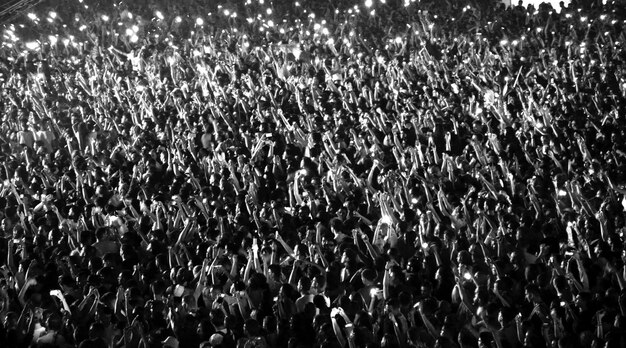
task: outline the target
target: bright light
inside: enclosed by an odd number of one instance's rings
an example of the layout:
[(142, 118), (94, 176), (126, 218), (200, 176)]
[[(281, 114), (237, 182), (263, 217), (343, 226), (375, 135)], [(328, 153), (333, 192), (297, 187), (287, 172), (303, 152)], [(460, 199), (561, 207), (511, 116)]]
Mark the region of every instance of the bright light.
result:
[(368, 8), (372, 7), (373, 5), (373, 0), (365, 0), (365, 1), (364, 5)]
[(300, 59), (299, 58), (302, 52), (300, 48), (298, 47), (297, 47), (292, 50), (292, 52), (293, 54), (296, 59)]
[(201, 18), (197, 18), (196, 21), (196, 25), (201, 26), (203, 26), (204, 22), (205, 21)]
[(138, 42), (139, 39), (137, 35), (133, 35), (130, 39), (131, 44), (132, 43), (134, 43)]
[(131, 28), (127, 28), (125, 31), (125, 33), (127, 36), (131, 36), (135, 34), (134, 33), (132, 29)]
[(266, 14), (269, 15), (273, 14), (272, 13), (272, 9), (271, 8), (267, 8), (266, 10)]
[(129, 19), (133, 19), (133, 14), (129, 12), (127, 15), (127, 16)]
[(134, 25), (131, 27), (133, 32), (135, 33), (139, 32), (139, 27), (136, 25)]
[(396, 37), (395, 39), (395, 43), (397, 44), (401, 44), (402, 42), (402, 38), (400, 37)]
[(164, 19), (164, 15), (159, 11), (156, 11), (155, 13), (156, 17), (160, 20), (163, 20)]
[(30, 50), (37, 50), (39, 48), (39, 44), (40, 43), (32, 41), (34, 42), (29, 42), (25, 43), (25, 47)]
[(386, 215), (384, 216), (380, 219), (381, 223), (386, 224), (391, 224), (392, 222), (392, 221), (391, 217), (390, 217)]
[(182, 22), (182, 18), (179, 16), (178, 15), (175, 19), (176, 24), (177, 23), (181, 23)]
[(57, 13), (53, 11), (51, 11), (50, 13), (49, 11), (49, 16), (54, 19), (57, 17)]
[(53, 45), (55, 45), (57, 43), (58, 39), (57, 37), (50, 35), (48, 38), (50, 43)]
[(105, 15), (102, 15), (101, 18), (103, 21), (108, 22), (109, 20), (109, 16)]

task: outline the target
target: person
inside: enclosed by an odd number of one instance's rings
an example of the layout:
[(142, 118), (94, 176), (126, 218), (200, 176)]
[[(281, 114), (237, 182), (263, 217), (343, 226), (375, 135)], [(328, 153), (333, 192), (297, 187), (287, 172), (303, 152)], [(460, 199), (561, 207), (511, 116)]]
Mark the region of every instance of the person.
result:
[(101, 323), (95, 323), (90, 326), (89, 331), (89, 339), (85, 340), (79, 344), (79, 348), (90, 347), (108, 347), (108, 346), (105, 340), (105, 326)]
[(623, 4), (506, 7), (490, 1), (370, 1), (241, 3), (185, 1), (175, 2), (64, 2), (41, 5), (7, 24), (0, 50), (0, 216), (3, 235), (0, 244), (0, 341), (19, 348), (61, 336), (65, 345), (148, 346), (276, 346), (311, 347), (438, 346), (487, 347), (623, 345), (624, 225), (626, 208), (624, 127)]
[(298, 291), (300, 295), (295, 302), (297, 312), (303, 312), (306, 304), (313, 303), (313, 299), (315, 295), (311, 293), (311, 280), (307, 277), (303, 277), (298, 280)]
[(52, 312), (47, 318), (44, 326), (44, 330), (40, 332), (38, 337), (33, 337), (34, 342), (36, 347), (50, 346), (54, 346), (63, 347), (67, 346), (66, 340), (60, 331), (61, 331), (62, 327), (62, 320), (59, 316)]

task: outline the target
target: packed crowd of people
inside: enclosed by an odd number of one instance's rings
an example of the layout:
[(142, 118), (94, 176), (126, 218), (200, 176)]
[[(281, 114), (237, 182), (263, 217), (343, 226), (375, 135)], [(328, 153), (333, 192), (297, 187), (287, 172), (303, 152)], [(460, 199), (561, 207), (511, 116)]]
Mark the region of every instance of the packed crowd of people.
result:
[(275, 2), (256, 0), (206, 5), (190, 0), (172, 2), (124, 1), (98, 7), (95, 1), (64, 1), (62, 7), (40, 6), (4, 25), (0, 54), (0, 304), (0, 346), (11, 347), (388, 347), (530, 347), (626, 347), (625, 231), (626, 109), (626, 17), (619, 3), (508, 8), (489, 1), (410, 1), (396, 0)]

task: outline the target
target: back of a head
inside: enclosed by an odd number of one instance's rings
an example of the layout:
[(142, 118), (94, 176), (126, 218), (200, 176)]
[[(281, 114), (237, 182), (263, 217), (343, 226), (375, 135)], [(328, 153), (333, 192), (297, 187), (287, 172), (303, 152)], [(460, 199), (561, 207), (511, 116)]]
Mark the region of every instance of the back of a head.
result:
[(104, 227), (100, 227), (96, 229), (95, 234), (96, 240), (101, 241), (104, 237), (106, 232), (106, 228)]
[(377, 275), (375, 271), (369, 268), (366, 268), (361, 274), (361, 279), (364, 284), (365, 285), (369, 285), (373, 284), (376, 280)]
[(89, 338), (92, 339), (100, 338), (104, 338), (106, 329), (105, 328), (104, 324), (101, 322), (95, 322), (90, 326), (89, 331)]
[(245, 322), (244, 327), (250, 337), (260, 336), (260, 326), (257, 320), (253, 319), (247, 319)]
[(315, 295), (313, 299), (313, 303), (317, 309), (323, 309), (327, 308), (327, 304), (325, 299), (324, 296), (320, 295)]
[(62, 328), (62, 319), (58, 314), (54, 313), (48, 317), (46, 324), (48, 324), (46, 326), (48, 330), (60, 331)]
[(212, 309), (210, 313), (210, 320), (214, 327), (218, 328), (224, 325), (225, 317), (225, 316), (222, 310), (216, 309)]

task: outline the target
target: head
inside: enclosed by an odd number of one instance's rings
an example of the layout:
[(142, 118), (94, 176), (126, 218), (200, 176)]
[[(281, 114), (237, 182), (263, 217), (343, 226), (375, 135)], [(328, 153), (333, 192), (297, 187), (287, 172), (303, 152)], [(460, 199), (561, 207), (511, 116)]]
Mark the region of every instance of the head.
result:
[(298, 282), (298, 291), (302, 294), (307, 294), (310, 292), (312, 283), (309, 277), (303, 276)]

